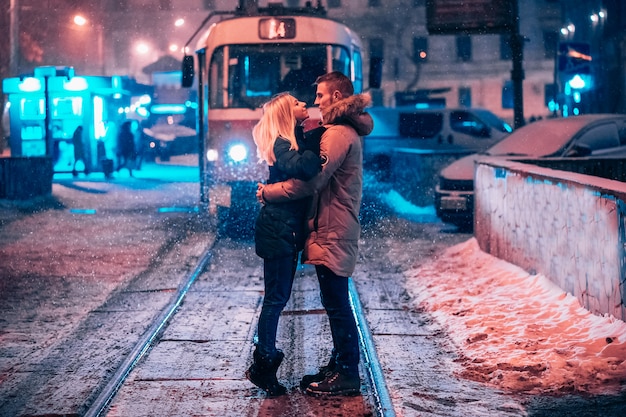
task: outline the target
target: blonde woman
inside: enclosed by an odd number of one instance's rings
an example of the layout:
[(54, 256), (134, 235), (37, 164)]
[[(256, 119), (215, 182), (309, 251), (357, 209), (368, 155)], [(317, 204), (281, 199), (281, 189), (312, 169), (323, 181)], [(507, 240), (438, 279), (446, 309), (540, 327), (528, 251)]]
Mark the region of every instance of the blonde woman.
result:
[[(284, 353), (276, 348), (276, 335), (280, 314), (289, 300), (298, 260), (298, 254), (303, 248), (305, 236), (305, 217), (309, 202), (308, 198), (279, 203), (265, 203), (261, 208), (255, 227), (255, 246), (257, 255), (264, 259), (264, 279), (265, 293), (257, 331), (258, 340), (253, 356), (253, 362), (245, 376), (272, 397), (286, 394), (286, 388), (277, 381), (276, 373), (284, 357)], [(308, 111), (305, 103), (287, 93), (283, 93), (274, 97), (263, 106), (263, 115), (252, 131), (259, 159), (269, 165), (269, 175), (267, 183), (274, 183), (293, 178), (308, 180), (315, 176), (321, 169), (321, 160), (315, 152), (307, 150), (301, 123), (308, 118)], [(319, 137), (307, 137), (307, 141), (312, 142), (312, 149), (319, 149)]]

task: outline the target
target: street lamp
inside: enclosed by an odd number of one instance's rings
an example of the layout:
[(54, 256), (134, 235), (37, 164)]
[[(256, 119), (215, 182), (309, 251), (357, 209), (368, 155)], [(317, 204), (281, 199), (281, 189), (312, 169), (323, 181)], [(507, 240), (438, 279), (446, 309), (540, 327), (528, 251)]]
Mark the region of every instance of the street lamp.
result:
[(102, 25), (90, 21), (82, 15), (74, 15), (73, 22), (77, 25), (83, 27), (87, 27), (87, 25), (96, 30), (97, 38), (97, 50), (98, 64), (101, 75), (105, 75), (104, 55), (103, 34), (103, 29)]

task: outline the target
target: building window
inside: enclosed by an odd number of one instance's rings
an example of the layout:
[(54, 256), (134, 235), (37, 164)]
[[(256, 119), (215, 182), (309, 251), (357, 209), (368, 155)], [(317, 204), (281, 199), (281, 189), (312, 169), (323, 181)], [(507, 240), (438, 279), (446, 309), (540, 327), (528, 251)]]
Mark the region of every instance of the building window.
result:
[(413, 59), (415, 63), (426, 62), (428, 59), (428, 38), (424, 37), (414, 37), (413, 40)]
[(471, 107), (472, 105), (471, 92), (471, 88), (469, 87), (459, 87), (458, 94), (458, 98), (459, 106), (464, 107)]
[(470, 36), (462, 35), (464, 36), (456, 36), (456, 46), (457, 56), (458, 60), (465, 62), (471, 61), (472, 57), (472, 45)]
[(543, 31), (544, 55), (544, 59), (555, 59), (557, 49), (558, 45), (558, 33), (554, 31)]
[(381, 1), (379, 0), (368, 0), (368, 7), (381, 7)]
[(204, 9), (207, 10), (211, 10), (215, 9), (215, 0), (203, 0)]
[(512, 60), (513, 57), (510, 42), (510, 35), (500, 35), (500, 60)]
[(328, 0), (327, 5), (328, 8), (340, 8), (341, 6), (341, 0)]
[(508, 80), (504, 82), (502, 89), (502, 109), (514, 109), (514, 102), (513, 85), (512, 81)]
[(558, 89), (557, 84), (551, 83), (544, 85), (544, 105), (552, 111), (556, 110), (557, 103), (558, 97), (557, 99)]

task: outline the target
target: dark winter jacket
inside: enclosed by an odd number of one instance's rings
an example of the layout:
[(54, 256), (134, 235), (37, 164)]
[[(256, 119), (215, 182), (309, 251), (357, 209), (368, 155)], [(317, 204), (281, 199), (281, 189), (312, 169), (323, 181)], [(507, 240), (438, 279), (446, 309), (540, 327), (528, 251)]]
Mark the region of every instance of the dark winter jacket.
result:
[[(265, 204), (261, 209), (257, 218), (255, 228), (255, 246), (257, 255), (265, 259), (270, 259), (292, 255), (303, 249), (304, 241), (306, 234), (306, 214), (310, 205), (310, 199), (304, 197), (303, 199)], [(313, 178), (321, 170), (321, 160), (314, 150), (319, 148), (320, 136), (307, 135), (307, 140), (303, 141), (302, 129), (296, 129), (299, 146), (299, 151), (290, 150), (290, 143), (281, 137), (277, 139), (273, 148), (276, 159), (275, 164), (269, 167), (268, 184), (284, 181), (291, 178), (306, 180)]]
[(263, 195), (266, 201), (275, 202), (301, 198), (308, 195), (313, 195), (313, 200), (307, 222), (308, 232), (303, 254), (303, 261), (310, 264), (326, 266), (339, 276), (350, 276), (355, 271), (360, 233), (359, 215), (362, 189), (362, 145), (360, 136), (368, 135), (373, 130), (373, 119), (364, 111), (371, 101), (369, 96), (360, 94), (351, 96), (336, 103), (325, 110), (323, 116), (325, 131), (322, 136), (320, 144), (320, 155), (323, 161), (322, 172), (310, 181), (293, 179), (276, 184), (268, 184), (264, 189)]

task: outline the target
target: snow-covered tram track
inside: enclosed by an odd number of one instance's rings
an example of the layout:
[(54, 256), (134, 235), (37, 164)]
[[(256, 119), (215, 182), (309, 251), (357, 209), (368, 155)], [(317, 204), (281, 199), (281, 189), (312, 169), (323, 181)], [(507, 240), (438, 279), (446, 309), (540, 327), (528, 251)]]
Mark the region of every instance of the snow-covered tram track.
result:
[[(138, 340), (109, 380), (100, 391), (97, 397), (90, 405), (84, 416), (89, 417), (103, 416), (109, 414), (112, 406), (117, 401), (116, 395), (122, 388), (133, 370), (150, 352), (152, 348), (160, 342), (165, 329), (180, 309), (190, 289), (196, 280), (209, 268), (214, 255), (215, 247), (221, 245), (218, 239), (211, 247), (205, 249), (194, 268), (181, 282), (183, 282), (172, 296), (170, 303), (165, 306)], [(382, 371), (377, 356), (374, 344), (354, 282), (351, 279), (349, 288), (350, 294), (350, 300), (355, 318), (358, 325), (362, 359), (362, 371), (364, 375), (364, 390), (362, 394), (363, 401), (369, 404), (369, 408), (375, 417), (395, 417), (395, 413), (389, 396)], [(324, 314), (323, 310), (315, 309), (295, 309), (284, 311), (285, 316), (312, 315), (320, 316)], [(305, 396), (297, 395), (287, 400), (291, 406), (301, 401), (307, 401)], [(312, 404), (306, 404), (305, 407), (317, 407)], [(324, 407), (322, 403), (318, 406)]]
[(212, 257), (212, 246), (207, 248), (194, 269), (187, 277), (183, 285), (178, 288), (176, 296), (161, 312), (155, 319), (152, 324), (140, 338), (113, 376), (105, 386), (96, 399), (85, 413), (83, 417), (95, 417), (103, 415), (118, 391), (125, 381), (133, 369), (150, 349), (152, 345), (156, 342), (160, 334), (170, 320), (176, 313), (192, 285), (208, 265)]

